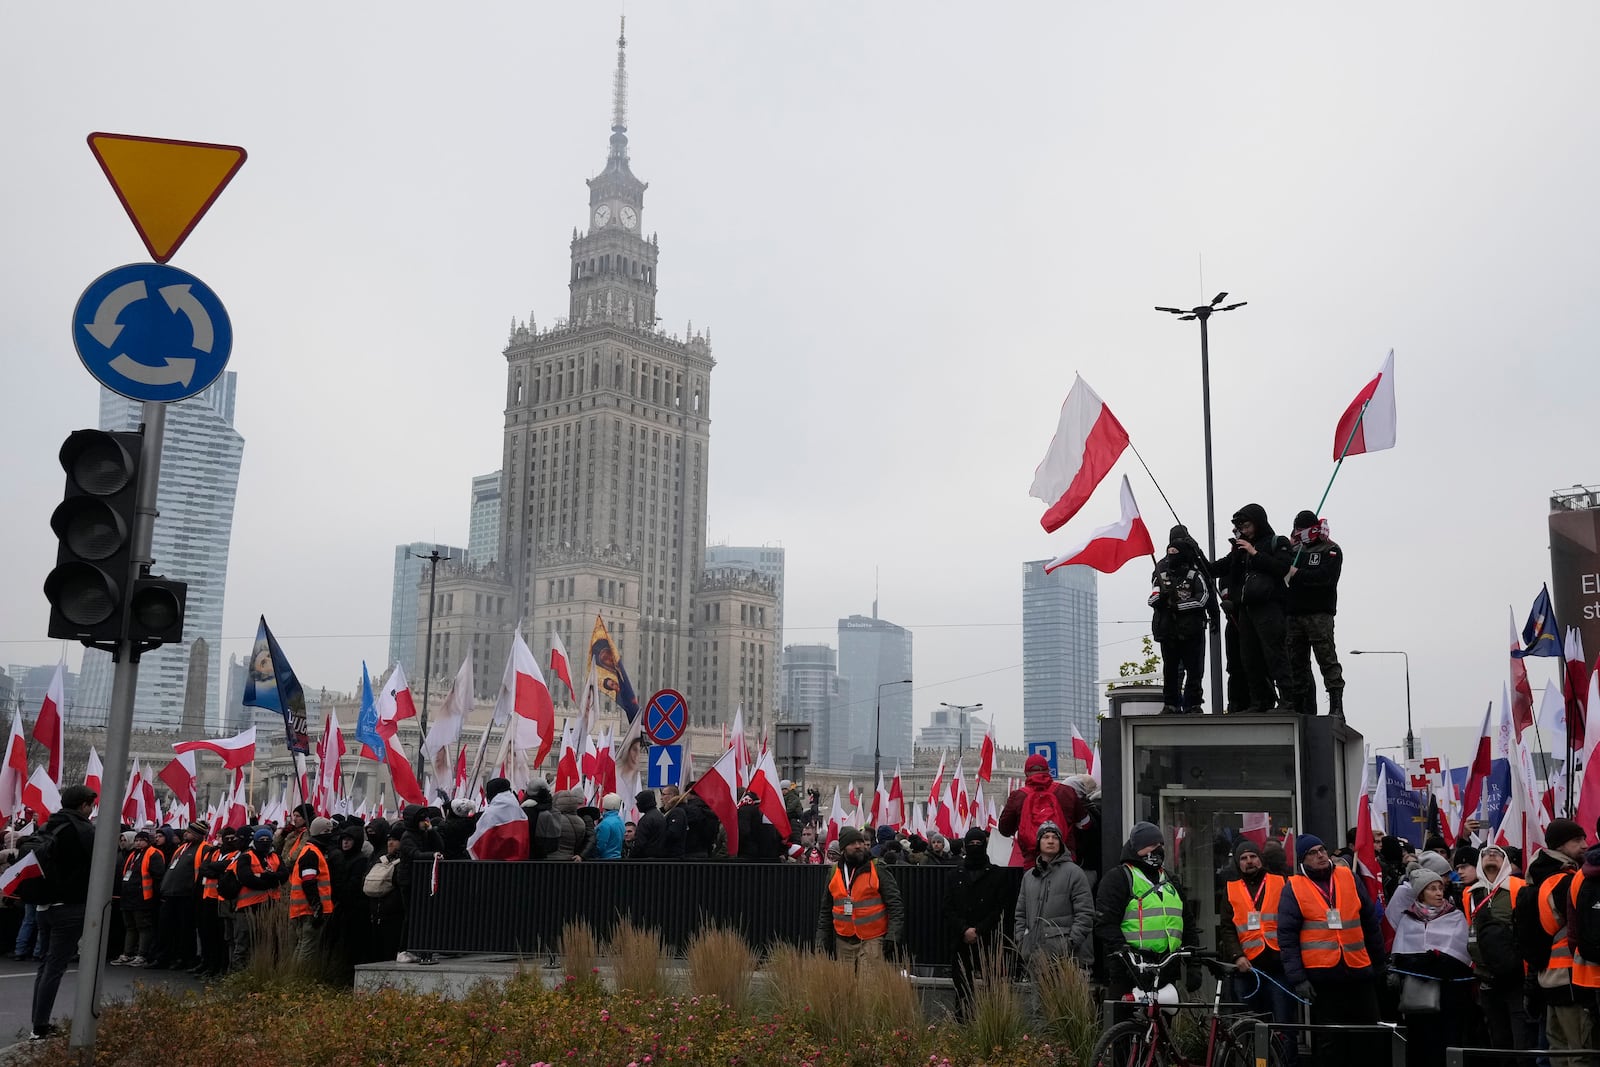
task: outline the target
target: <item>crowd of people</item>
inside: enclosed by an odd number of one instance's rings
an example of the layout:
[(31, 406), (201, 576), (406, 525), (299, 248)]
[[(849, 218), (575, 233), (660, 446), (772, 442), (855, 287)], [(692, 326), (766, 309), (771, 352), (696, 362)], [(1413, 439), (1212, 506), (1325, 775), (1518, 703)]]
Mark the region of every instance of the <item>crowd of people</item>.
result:
[(1202, 713), (1207, 629), (1225, 625), (1226, 712), (1291, 711), (1315, 715), (1319, 707), (1311, 664), (1313, 655), (1320, 671), (1331, 715), (1343, 717), (1344, 680), (1333, 633), (1344, 551), (1328, 537), (1328, 523), (1307, 509), (1297, 514), (1289, 537), (1276, 534), (1262, 505), (1250, 503), (1235, 513), (1228, 551), (1212, 562), (1182, 524), (1171, 528), (1163, 558), (1156, 561), (1148, 603), (1152, 610), (1152, 637), (1161, 647), (1164, 713)]

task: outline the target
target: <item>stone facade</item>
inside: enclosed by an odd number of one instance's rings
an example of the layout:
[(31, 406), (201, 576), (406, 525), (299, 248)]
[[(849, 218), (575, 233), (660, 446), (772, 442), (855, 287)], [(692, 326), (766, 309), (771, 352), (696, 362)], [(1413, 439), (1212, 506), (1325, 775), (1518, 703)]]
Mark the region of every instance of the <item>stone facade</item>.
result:
[(511, 617), (513, 595), (506, 571), (497, 565), (475, 567), (455, 561), (439, 564), (434, 585), (433, 644), (431, 657), (427, 655), (429, 574), (425, 568), (418, 581), (415, 652), (406, 676), (419, 700), (426, 668), (429, 673), (426, 681), (432, 693), (446, 693), (464, 657), (471, 658), (475, 697), (493, 699), (498, 691), (510, 646), (510, 634), (516, 619)]
[(687, 697), (695, 724), (709, 726), (731, 721), (737, 708), (743, 707), (745, 729), (759, 737), (776, 718), (779, 654), (776, 624), (778, 602), (774, 580), (751, 570), (719, 569), (703, 574), (694, 603), (696, 614), (691, 632), (695, 658), (687, 673)]

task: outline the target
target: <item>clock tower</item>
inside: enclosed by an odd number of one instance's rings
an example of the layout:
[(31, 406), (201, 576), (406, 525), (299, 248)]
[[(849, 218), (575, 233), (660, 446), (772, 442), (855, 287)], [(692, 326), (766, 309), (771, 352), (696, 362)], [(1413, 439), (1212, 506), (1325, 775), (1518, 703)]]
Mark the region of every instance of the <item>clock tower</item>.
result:
[(655, 322), (657, 243), (642, 232), (643, 193), (649, 185), (633, 175), (629, 166), (626, 117), (627, 73), (625, 64), (626, 32), (619, 33), (617, 66), (614, 78), (614, 107), (608, 158), (603, 172), (589, 180), (589, 217), (584, 231), (573, 231), (571, 257), (569, 321), (576, 324), (610, 320), (651, 329)]

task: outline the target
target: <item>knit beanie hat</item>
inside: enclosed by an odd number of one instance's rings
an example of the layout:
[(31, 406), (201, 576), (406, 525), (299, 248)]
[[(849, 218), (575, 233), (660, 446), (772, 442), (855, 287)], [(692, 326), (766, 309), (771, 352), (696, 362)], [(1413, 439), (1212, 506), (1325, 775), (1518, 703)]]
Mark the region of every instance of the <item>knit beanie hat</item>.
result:
[(1127, 841), (1129, 848), (1136, 852), (1152, 845), (1160, 845), (1164, 843), (1164, 836), (1158, 826), (1153, 823), (1142, 821), (1133, 825)]
[(1254, 854), (1260, 857), (1260, 850), (1254, 841), (1248, 838), (1241, 837), (1235, 845), (1233, 852), (1233, 860), (1236, 868), (1240, 859), (1247, 854)]
[(1551, 821), (1546, 831), (1545, 838), (1545, 846), (1552, 850), (1557, 850), (1567, 843), (1575, 839), (1586, 839), (1587, 835), (1581, 825), (1572, 820), (1564, 818), (1558, 818)]
[(1414, 893), (1419, 897), (1424, 889), (1430, 884), (1444, 881), (1438, 873), (1420, 865), (1408, 877), (1409, 884)]

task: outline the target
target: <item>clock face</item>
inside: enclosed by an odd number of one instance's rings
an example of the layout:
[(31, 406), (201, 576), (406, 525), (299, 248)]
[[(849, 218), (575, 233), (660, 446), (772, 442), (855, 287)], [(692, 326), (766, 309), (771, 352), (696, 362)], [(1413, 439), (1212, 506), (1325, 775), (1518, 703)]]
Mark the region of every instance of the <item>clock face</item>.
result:
[(637, 213), (632, 207), (625, 206), (620, 209), (618, 217), (623, 226), (630, 231), (636, 228), (638, 220)]
[(594, 222), (596, 226), (603, 227), (609, 223), (611, 216), (611, 211), (608, 205), (602, 204), (595, 209), (594, 214)]

